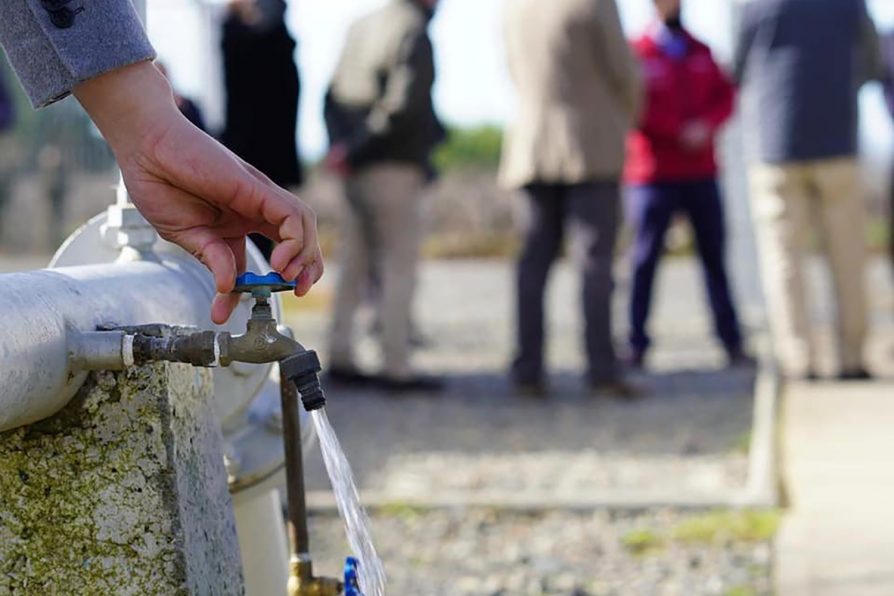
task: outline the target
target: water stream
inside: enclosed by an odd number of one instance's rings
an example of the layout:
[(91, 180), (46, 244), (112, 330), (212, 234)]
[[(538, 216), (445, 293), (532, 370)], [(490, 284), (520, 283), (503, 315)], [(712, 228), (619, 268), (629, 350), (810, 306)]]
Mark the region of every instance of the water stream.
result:
[(325, 407), (311, 412), (311, 416), (318, 438), (325, 465), (336, 500), (339, 512), (345, 526), (349, 545), (359, 562), (358, 577), (360, 586), (364, 596), (384, 596), (385, 592), (386, 577), (383, 564), (377, 553), (372, 540), (369, 520), (361, 504), (351, 469), (328, 418)]

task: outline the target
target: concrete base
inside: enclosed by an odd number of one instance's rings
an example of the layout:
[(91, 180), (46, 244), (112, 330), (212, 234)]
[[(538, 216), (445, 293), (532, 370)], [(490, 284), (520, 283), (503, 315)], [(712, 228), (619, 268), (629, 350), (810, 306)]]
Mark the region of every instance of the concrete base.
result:
[(64, 410), (47, 420), (0, 435), (0, 593), (31, 594), (242, 594), (243, 582), (233, 511), (227, 484), (220, 428), (213, 411), (211, 372), (181, 365), (158, 364), (125, 372), (92, 374), (83, 388)]

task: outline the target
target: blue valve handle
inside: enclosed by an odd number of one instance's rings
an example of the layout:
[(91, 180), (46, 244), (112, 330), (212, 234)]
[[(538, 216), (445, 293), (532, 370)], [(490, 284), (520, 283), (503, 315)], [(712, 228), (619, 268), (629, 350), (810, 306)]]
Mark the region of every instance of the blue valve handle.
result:
[(358, 578), (359, 561), (353, 557), (348, 557), (345, 564), (344, 575), (344, 596), (364, 596), (360, 590)]
[(237, 277), (234, 292), (246, 293), (250, 293), (258, 289), (267, 288), (272, 292), (277, 292), (292, 291), (296, 286), (296, 281), (289, 282), (283, 279), (279, 273), (272, 272), (265, 275), (261, 275), (251, 272), (247, 272)]

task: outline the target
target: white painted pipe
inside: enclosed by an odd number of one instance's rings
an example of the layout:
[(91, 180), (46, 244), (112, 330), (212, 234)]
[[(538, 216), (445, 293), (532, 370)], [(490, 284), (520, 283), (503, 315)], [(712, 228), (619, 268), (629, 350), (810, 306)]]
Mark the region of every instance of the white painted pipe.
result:
[(64, 268), (0, 275), (0, 432), (34, 422), (58, 412), (77, 391), (85, 376), (75, 357), (82, 340), (82, 332), (91, 332), (101, 325), (138, 325), (162, 322), (166, 324), (211, 327), (208, 310), (214, 291), (209, 278), (200, 264), (190, 257), (161, 259)]
[(278, 491), (274, 489), (261, 496), (250, 499), (240, 499), (238, 494), (234, 496), (235, 519), (242, 557), (246, 596), (272, 596), (286, 594), (288, 579), (288, 549), (281, 503)]

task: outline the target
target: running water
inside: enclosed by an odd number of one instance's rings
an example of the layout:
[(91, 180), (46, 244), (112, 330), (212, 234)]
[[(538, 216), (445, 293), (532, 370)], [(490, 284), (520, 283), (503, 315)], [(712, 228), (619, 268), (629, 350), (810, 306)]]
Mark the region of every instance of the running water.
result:
[(345, 525), (349, 544), (354, 554), (359, 561), (359, 583), (364, 596), (384, 596), (386, 579), (383, 565), (373, 544), (369, 520), (361, 504), (351, 469), (327, 416), (325, 409), (321, 408), (310, 413), (318, 437), (326, 468), (335, 496), (340, 515)]

